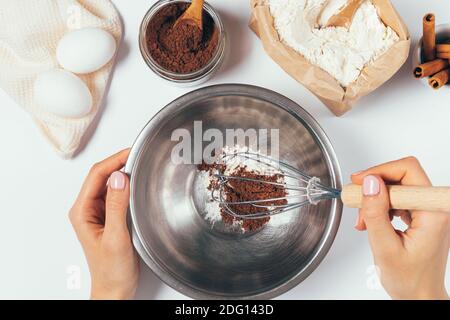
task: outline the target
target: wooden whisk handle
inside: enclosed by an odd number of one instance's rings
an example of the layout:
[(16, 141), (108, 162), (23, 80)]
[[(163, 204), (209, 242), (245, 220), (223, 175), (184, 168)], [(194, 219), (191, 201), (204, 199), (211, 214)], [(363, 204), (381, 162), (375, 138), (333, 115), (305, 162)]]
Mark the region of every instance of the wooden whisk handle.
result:
[[(390, 203), (391, 209), (415, 210), (424, 211), (445, 212), (450, 213), (450, 187), (430, 187), (408, 186), (387, 186), (390, 199)], [(343, 202), (347, 207), (354, 208), (361, 208), (362, 202), (362, 186), (351, 184), (343, 188), (341, 196)]]

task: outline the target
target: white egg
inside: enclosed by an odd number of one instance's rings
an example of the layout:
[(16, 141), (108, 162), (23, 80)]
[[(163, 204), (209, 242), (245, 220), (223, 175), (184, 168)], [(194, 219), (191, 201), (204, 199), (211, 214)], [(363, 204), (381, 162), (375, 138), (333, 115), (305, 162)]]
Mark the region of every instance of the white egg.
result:
[(87, 74), (98, 70), (107, 64), (112, 58), (116, 51), (116, 42), (113, 36), (105, 30), (98, 28), (84, 28), (67, 33), (59, 42), (57, 48), (57, 59), (60, 65), (65, 69), (78, 74)]
[(70, 72), (60, 69), (54, 69), (38, 76), (35, 81), (34, 86), (34, 100), (38, 106), (49, 112), (62, 117), (71, 118), (79, 118), (88, 114), (92, 107), (93, 99), (88, 87), (82, 80)]

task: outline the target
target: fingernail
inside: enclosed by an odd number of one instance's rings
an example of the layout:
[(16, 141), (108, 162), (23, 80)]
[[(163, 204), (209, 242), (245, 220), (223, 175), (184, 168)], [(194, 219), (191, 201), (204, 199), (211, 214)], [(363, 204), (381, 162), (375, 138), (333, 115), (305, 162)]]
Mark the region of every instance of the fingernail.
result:
[(110, 178), (110, 187), (115, 190), (122, 190), (125, 188), (126, 180), (125, 182), (125, 177), (123, 173), (119, 171), (117, 171), (113, 173)]
[(364, 178), (363, 185), (363, 192), (364, 196), (375, 196), (379, 194), (380, 192), (380, 185), (379, 181), (376, 176), (369, 175)]

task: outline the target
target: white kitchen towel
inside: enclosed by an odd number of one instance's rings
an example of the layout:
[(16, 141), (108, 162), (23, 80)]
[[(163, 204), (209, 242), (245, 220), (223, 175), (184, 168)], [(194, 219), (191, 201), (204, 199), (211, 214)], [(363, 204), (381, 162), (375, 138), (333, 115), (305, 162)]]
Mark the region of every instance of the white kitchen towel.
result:
[(90, 74), (79, 76), (89, 88), (93, 97), (93, 107), (90, 113), (81, 119), (69, 119), (60, 117), (47, 112), (34, 103), (33, 94), (33, 84), (37, 75), (59, 66), (56, 57), (56, 47), (63, 35), (72, 30), (88, 27), (99, 27), (111, 33), (115, 38), (119, 46), (122, 35), (122, 24), (118, 13), (112, 3), (108, 0), (0, 0), (0, 87), (29, 113), (61, 156), (65, 158), (71, 158), (80, 146), (83, 137), (99, 110), (115, 62), (115, 58), (100, 70)]

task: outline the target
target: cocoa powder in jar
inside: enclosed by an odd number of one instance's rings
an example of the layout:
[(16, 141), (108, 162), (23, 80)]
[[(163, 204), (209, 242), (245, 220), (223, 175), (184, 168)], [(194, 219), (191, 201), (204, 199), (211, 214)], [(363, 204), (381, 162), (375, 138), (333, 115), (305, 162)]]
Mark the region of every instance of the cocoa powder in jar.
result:
[(205, 10), (203, 14), (203, 31), (191, 24), (181, 23), (175, 26), (176, 21), (185, 11), (188, 7), (190, 3), (176, 2), (167, 5), (160, 9), (151, 20), (147, 28), (146, 39), (148, 50), (155, 62), (168, 71), (181, 74), (191, 73), (199, 70), (209, 63), (216, 53), (219, 42), (219, 31), (212, 18)]

